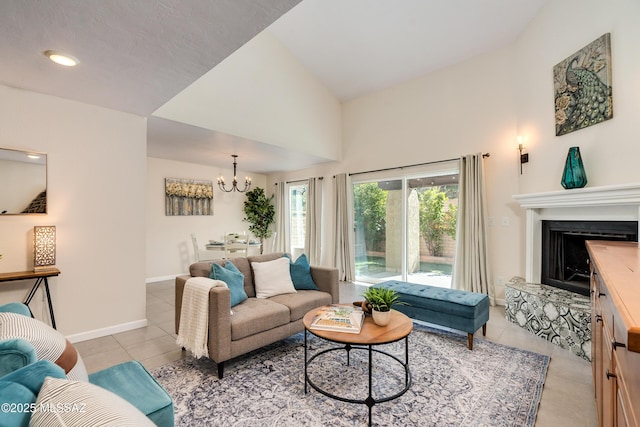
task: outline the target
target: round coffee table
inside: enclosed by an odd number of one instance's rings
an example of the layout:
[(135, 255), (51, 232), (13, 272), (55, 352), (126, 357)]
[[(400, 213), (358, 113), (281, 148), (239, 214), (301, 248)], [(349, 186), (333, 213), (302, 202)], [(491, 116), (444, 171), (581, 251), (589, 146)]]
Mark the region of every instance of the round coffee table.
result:
[[(411, 386), (411, 376), (409, 366), (408, 337), (413, 329), (413, 323), (407, 316), (395, 310), (392, 310), (390, 323), (385, 326), (379, 326), (375, 324), (370, 316), (366, 316), (360, 334), (309, 329), (320, 307), (307, 312), (303, 319), (305, 329), (304, 340), (304, 353), (305, 395), (308, 391), (307, 384), (325, 396), (345, 402), (361, 404), (367, 404), (369, 411), (369, 426), (371, 426), (372, 407), (377, 403), (386, 402), (397, 398), (404, 394)], [(343, 397), (335, 395), (313, 383), (308, 374), (308, 369), (314, 360), (328, 352), (347, 350), (347, 365), (349, 365), (349, 355), (351, 350), (368, 350), (368, 397), (362, 400)], [(374, 398), (372, 394), (372, 376), (373, 352), (384, 355), (396, 361), (405, 369), (405, 385), (403, 389), (393, 395)], [(308, 357), (307, 335), (309, 332), (322, 339), (344, 345), (326, 349)], [(374, 346), (396, 342), (405, 339), (405, 361), (401, 360), (397, 357), (374, 347)]]

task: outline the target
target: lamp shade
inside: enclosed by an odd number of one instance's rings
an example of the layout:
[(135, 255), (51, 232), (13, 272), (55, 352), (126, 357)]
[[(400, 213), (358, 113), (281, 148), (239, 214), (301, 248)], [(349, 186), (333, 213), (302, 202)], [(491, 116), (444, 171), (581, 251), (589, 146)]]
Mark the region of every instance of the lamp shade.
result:
[(54, 267), (56, 262), (56, 226), (34, 226), (34, 271), (40, 271), (49, 269)]

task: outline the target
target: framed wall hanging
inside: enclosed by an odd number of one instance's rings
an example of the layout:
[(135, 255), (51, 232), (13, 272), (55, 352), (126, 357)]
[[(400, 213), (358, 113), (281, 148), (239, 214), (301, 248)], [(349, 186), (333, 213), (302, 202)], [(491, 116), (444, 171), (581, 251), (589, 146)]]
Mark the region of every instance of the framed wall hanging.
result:
[(165, 215), (170, 216), (193, 215), (213, 215), (213, 181), (172, 178), (165, 178)]
[(600, 123), (613, 117), (612, 98), (610, 33), (606, 33), (594, 41), (556, 65), (553, 69), (554, 81), (556, 137)]

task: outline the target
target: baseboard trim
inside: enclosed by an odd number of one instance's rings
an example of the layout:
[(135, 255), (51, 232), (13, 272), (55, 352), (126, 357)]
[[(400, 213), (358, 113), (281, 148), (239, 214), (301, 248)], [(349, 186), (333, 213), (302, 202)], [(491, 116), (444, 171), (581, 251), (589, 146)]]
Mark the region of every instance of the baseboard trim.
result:
[(144, 327), (145, 327), (149, 324), (146, 318), (135, 321), (116, 325), (104, 328), (97, 329), (76, 334), (70, 335), (66, 337), (72, 344), (75, 343), (102, 337), (127, 331)]
[(145, 279), (145, 283), (147, 284), (152, 283), (169, 280), (174, 280), (177, 276), (184, 275), (189, 275), (189, 273), (180, 273), (178, 274), (170, 275), (147, 278)]

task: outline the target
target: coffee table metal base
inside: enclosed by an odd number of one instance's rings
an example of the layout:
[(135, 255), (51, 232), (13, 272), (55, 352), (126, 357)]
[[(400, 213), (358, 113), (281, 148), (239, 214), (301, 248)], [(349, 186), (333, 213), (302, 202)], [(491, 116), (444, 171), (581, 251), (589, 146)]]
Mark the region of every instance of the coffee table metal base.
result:
[[(304, 336), (304, 354), (305, 364), (304, 368), (305, 382), (305, 395), (308, 391), (307, 384), (320, 393), (330, 398), (349, 403), (359, 404), (363, 404), (367, 405), (369, 414), (369, 421), (368, 425), (372, 426), (372, 408), (375, 404), (390, 401), (404, 395), (411, 385), (411, 375), (409, 367), (408, 352), (408, 336), (404, 337), (405, 345), (405, 360), (403, 361), (394, 355), (373, 347), (375, 345), (358, 345), (346, 344), (342, 346), (330, 348), (319, 352), (308, 358), (308, 341), (307, 336), (309, 331), (305, 329)], [(368, 397), (365, 399), (353, 399), (340, 396), (331, 393), (318, 386), (309, 378), (308, 369), (312, 362), (319, 357), (327, 353), (337, 351), (343, 351), (344, 349), (347, 353), (347, 366), (349, 366), (351, 350), (363, 350), (368, 351)], [(404, 368), (405, 374), (405, 387), (393, 395), (374, 398), (372, 388), (373, 354), (375, 352), (395, 360)]]

